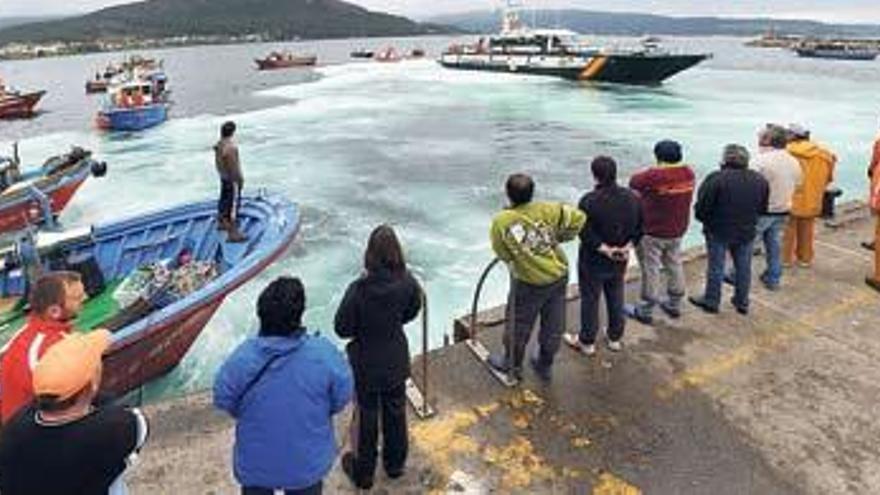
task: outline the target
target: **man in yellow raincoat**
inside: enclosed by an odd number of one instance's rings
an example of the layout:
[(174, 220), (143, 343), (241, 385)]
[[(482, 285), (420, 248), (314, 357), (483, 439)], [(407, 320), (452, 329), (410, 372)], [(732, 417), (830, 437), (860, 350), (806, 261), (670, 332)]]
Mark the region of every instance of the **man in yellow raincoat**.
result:
[(792, 200), (791, 214), (784, 234), (783, 245), (783, 265), (791, 267), (796, 258), (799, 266), (806, 268), (811, 266), (815, 256), (814, 245), (815, 219), (821, 215), (823, 200), (827, 186), (833, 181), (837, 157), (830, 151), (810, 140), (810, 131), (799, 125), (792, 125), (788, 128), (791, 138), (786, 150), (799, 161), (804, 177), (800, 186), (796, 188)]
[(880, 244), (880, 135), (878, 135), (873, 148), (872, 159), (868, 169), (868, 173), (871, 185), (869, 203), (873, 212), (876, 217), (875, 237), (873, 242), (873, 246), (875, 255), (875, 266), (873, 275), (866, 277), (866, 283), (876, 290), (880, 291), (880, 249), (876, 249)]

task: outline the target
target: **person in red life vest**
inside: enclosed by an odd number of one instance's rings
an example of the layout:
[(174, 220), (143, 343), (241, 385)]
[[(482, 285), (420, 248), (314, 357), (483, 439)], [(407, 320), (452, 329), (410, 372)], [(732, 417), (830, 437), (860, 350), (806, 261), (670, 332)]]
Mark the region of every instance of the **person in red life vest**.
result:
[(26, 324), (7, 344), (0, 359), (0, 421), (5, 424), (23, 407), (31, 403), (33, 398), (32, 373), (38, 361), (48, 349), (72, 331), (72, 322), (81, 309), (86, 296), (83, 284), (78, 273), (72, 272), (51, 272), (39, 278), (30, 291), (29, 300), (30, 310)]

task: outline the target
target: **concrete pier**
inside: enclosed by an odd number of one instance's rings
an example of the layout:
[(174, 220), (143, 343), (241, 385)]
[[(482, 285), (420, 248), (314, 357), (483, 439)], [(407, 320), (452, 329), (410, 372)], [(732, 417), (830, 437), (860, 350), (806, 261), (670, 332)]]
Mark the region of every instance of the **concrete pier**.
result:
[[(814, 267), (787, 269), (781, 292), (768, 292), (758, 282), (753, 285), (751, 315), (739, 316), (728, 302), (728, 287), (721, 314), (713, 317), (689, 306), (679, 321), (659, 316), (651, 327), (628, 321), (624, 352), (615, 355), (600, 346), (598, 355), (590, 359), (565, 348), (559, 352), (551, 383), (543, 383), (527, 368), (524, 383), (510, 390), (495, 380), (464, 344), (455, 345), (429, 353), (429, 397), (439, 414), (428, 422), (411, 418), (412, 453), (409, 470), (401, 480), (390, 481), (378, 472), (375, 493), (711, 494), (880, 494), (880, 295), (862, 283), (873, 264), (873, 255), (858, 244), (873, 237), (874, 221), (863, 207), (851, 204), (819, 229)], [(237, 493), (231, 474), (232, 422), (212, 410), (207, 396), (195, 396), (148, 407), (154, 435), (129, 479), (133, 493)], [(490, 349), (499, 349), (503, 312), (497, 309), (479, 314), (480, 340)], [(696, 250), (686, 264), (690, 294), (702, 291), (705, 261)], [(337, 465), (326, 485), (326, 493), (353, 493)], [(577, 290), (572, 290), (567, 321), (571, 332), (578, 327)], [(627, 300), (636, 300), (637, 280), (634, 273)], [(764, 268), (764, 259), (755, 258), (755, 276)], [(338, 427), (343, 433), (349, 420), (346, 414)], [(460, 320), (459, 331), (470, 321)]]

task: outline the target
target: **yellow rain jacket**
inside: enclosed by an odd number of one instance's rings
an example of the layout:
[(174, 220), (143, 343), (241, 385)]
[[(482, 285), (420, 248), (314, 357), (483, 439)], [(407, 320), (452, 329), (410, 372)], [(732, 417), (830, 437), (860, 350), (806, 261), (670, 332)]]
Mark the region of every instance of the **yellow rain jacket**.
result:
[(818, 217), (821, 213), (824, 193), (829, 183), (833, 182), (834, 169), (837, 159), (833, 153), (808, 140), (799, 140), (789, 144), (786, 150), (799, 161), (803, 172), (803, 180), (801, 185), (796, 188), (793, 195), (791, 213), (794, 217), (807, 218)]

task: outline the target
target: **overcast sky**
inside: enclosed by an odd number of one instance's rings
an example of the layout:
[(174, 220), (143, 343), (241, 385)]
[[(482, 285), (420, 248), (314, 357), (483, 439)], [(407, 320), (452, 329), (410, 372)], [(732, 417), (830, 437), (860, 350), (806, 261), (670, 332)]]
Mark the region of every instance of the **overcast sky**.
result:
[[(527, 5), (540, 8), (570, 7), (603, 10), (647, 12), (674, 15), (767, 16), (783, 18), (806, 18), (832, 22), (847, 22), (880, 23), (880, 0), (739, 0), (723, 2), (688, 0), (530, 0)], [(416, 18), (422, 18), (437, 14), (475, 10), (492, 9), (500, 4), (500, 0), (353, 0), (355, 2), (371, 9), (396, 13)], [(98, 9), (105, 6), (129, 2), (133, 0), (0, 0), (0, 17), (80, 13)]]

